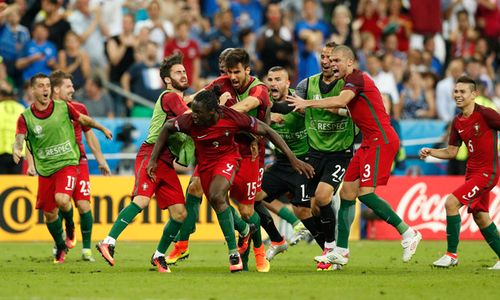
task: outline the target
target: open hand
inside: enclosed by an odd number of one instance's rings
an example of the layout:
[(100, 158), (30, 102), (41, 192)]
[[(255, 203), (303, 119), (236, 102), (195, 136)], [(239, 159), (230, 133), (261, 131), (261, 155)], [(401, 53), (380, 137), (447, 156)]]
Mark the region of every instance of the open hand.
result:
[(154, 183), (156, 180), (156, 174), (155, 174), (157, 166), (157, 162), (151, 159), (150, 159), (148, 164), (146, 168), (146, 171), (148, 175)]
[(309, 179), (313, 178), (315, 174), (314, 168), (309, 164), (298, 159), (294, 159), (296, 160), (291, 161), (292, 168), (298, 172), (299, 174), (303, 174)]
[(286, 101), (288, 101), (290, 106), (294, 106), (294, 111), (301, 110), (302, 110), (308, 107), (308, 101), (307, 101), (300, 97), (296, 95), (289, 95), (286, 97)]

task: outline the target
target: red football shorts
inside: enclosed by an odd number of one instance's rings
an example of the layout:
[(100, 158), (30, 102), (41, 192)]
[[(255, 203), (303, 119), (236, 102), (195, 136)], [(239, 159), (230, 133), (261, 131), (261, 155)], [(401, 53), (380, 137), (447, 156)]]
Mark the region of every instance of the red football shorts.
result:
[(135, 185), (132, 193), (133, 197), (138, 196), (142, 196), (150, 198), (155, 194), (158, 205), (161, 209), (165, 209), (174, 204), (184, 204), (185, 200), (183, 190), (175, 169), (164, 161), (160, 159), (158, 161), (156, 171), (156, 180), (154, 183), (145, 171), (148, 164), (150, 156), (148, 155), (142, 155), (137, 157), (135, 163)]
[(55, 199), (55, 195), (58, 193), (65, 194), (71, 197), (74, 191), (75, 187), (76, 180), (78, 173), (77, 166), (66, 166), (55, 173), (47, 177), (39, 176), (38, 179), (38, 188), (36, 208), (41, 209), (46, 212), (52, 212), (57, 206)]
[(348, 166), (344, 179), (347, 182), (351, 182), (360, 179), (360, 187), (374, 187), (387, 184), (390, 174), (393, 161), (399, 149), (399, 140), (395, 140), (387, 144), (383, 144), (370, 146), (363, 146), (356, 151)]
[(239, 166), (240, 157), (225, 157), (223, 160), (215, 162), (209, 165), (198, 165), (197, 171), (202, 187), (204, 193), (209, 199), (210, 195), (210, 186), (213, 178), (218, 175), (224, 177), (228, 181), (230, 185), (232, 184)]
[(258, 190), (259, 176), (260, 178), (259, 167), (260, 164), (258, 159), (252, 160), (252, 158), (243, 158), (240, 163), (240, 167), (236, 175), (233, 183), (230, 190), (230, 197), (235, 200), (239, 203), (244, 204), (253, 204)]
[(78, 174), (76, 180), (76, 186), (73, 193), (72, 197), (75, 202), (81, 200), (90, 201), (90, 186), (89, 175), (88, 160), (82, 158), (78, 167)]
[(491, 176), (485, 176), (482, 174), (472, 174), (466, 176), (466, 182), (458, 188), (452, 193), (462, 204), (468, 207), (468, 213), (479, 212), (489, 212), (489, 196), (490, 192), (496, 184), (498, 180), (498, 174), (492, 181)]

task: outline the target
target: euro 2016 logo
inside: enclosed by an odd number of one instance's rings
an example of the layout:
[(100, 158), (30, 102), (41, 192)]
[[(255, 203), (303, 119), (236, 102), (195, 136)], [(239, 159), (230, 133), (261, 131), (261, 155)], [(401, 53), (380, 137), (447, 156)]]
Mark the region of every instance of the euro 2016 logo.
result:
[(8, 233), (17, 234), (27, 231), (38, 221), (43, 223), (43, 216), (33, 218), (36, 211), (32, 204), (36, 202), (29, 199), (36, 196), (26, 187), (14, 186), (4, 190), (0, 197), (0, 229)]

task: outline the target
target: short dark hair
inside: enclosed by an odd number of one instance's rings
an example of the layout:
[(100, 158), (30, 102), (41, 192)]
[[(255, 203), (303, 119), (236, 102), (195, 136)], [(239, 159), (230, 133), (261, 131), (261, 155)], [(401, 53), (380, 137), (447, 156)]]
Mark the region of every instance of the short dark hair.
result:
[(183, 62), (183, 58), (182, 54), (174, 54), (165, 58), (162, 63), (160, 67), (160, 75), (161, 79), (164, 83), (166, 86), (166, 83), (164, 79), (166, 77), (170, 77), (170, 73), (173, 66), (178, 64), (182, 64)]
[(30, 78), (30, 83), (31, 87), (34, 87), (36, 83), (36, 82), (38, 79), (49, 78), (46, 74), (40, 73), (38, 73), (36, 74)]
[(100, 75), (96, 73), (94, 74), (92, 74), (89, 79), (90, 80), (100, 89), (103, 88), (103, 81)]
[(333, 41), (330, 41), (326, 43), (324, 47), (327, 48), (334, 48), (338, 46), (338, 44), (337, 43)]
[(216, 94), (213, 92), (209, 90), (204, 90), (196, 94), (196, 95), (193, 100), (194, 101), (202, 103), (206, 109), (210, 111), (214, 111), (219, 109), (219, 100)]
[(271, 67), (268, 71), (269, 72), (274, 72), (283, 71), (287, 72), (287, 70), (282, 66), (275, 66)]
[(236, 67), (240, 62), (245, 70), (250, 64), (250, 57), (248, 53), (245, 49), (239, 48), (237, 48), (229, 52), (225, 59), (225, 64), (226, 68), (232, 68)]
[(64, 79), (68, 79), (72, 80), (73, 78), (73, 76), (69, 73), (67, 73), (61, 70), (54, 70), (49, 76), (52, 91), (55, 87), (60, 87), (62, 84)]
[(462, 83), (469, 84), (471, 91), (473, 91), (473, 92), (477, 90), (477, 86), (475, 80), (467, 76), (462, 76), (458, 78), (456, 82), (458, 85), (458, 83)]
[(227, 56), (231, 51), (235, 49), (236, 48), (227, 48), (225, 49), (220, 53), (219, 58), (219, 63), (224, 62), (225, 64), (225, 60)]

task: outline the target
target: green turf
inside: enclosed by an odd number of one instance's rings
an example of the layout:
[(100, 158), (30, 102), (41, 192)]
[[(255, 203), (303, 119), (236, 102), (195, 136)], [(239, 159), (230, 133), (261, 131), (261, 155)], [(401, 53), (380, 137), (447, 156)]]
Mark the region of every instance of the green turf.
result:
[(134, 243), (118, 242), (115, 267), (109, 267), (99, 255), (95, 264), (80, 261), (80, 245), (69, 253), (63, 265), (53, 265), (51, 257), (51, 245), (47, 243), (0, 243), (0, 299), (7, 299), (306, 299), (467, 299), (500, 299), (497, 292), (500, 272), (486, 269), (496, 262), (496, 258), (484, 242), (460, 242), (460, 266), (450, 269), (433, 269), (429, 265), (441, 255), (446, 246), (444, 242), (422, 242), (413, 260), (408, 265), (401, 262), (401, 248), (398, 242), (362, 241), (351, 243), (351, 260), (344, 270), (332, 272), (317, 272), (312, 258), (320, 253), (317, 246), (300, 244), (289, 249), (287, 253), (278, 255), (271, 263), (271, 272), (266, 274), (256, 273), (253, 260), (250, 260), (250, 272), (231, 274), (228, 270), (228, 262), (225, 245), (221, 243), (191, 243), (189, 259), (173, 266), (171, 274), (162, 274), (150, 269), (149, 259), (155, 248), (155, 243)]

